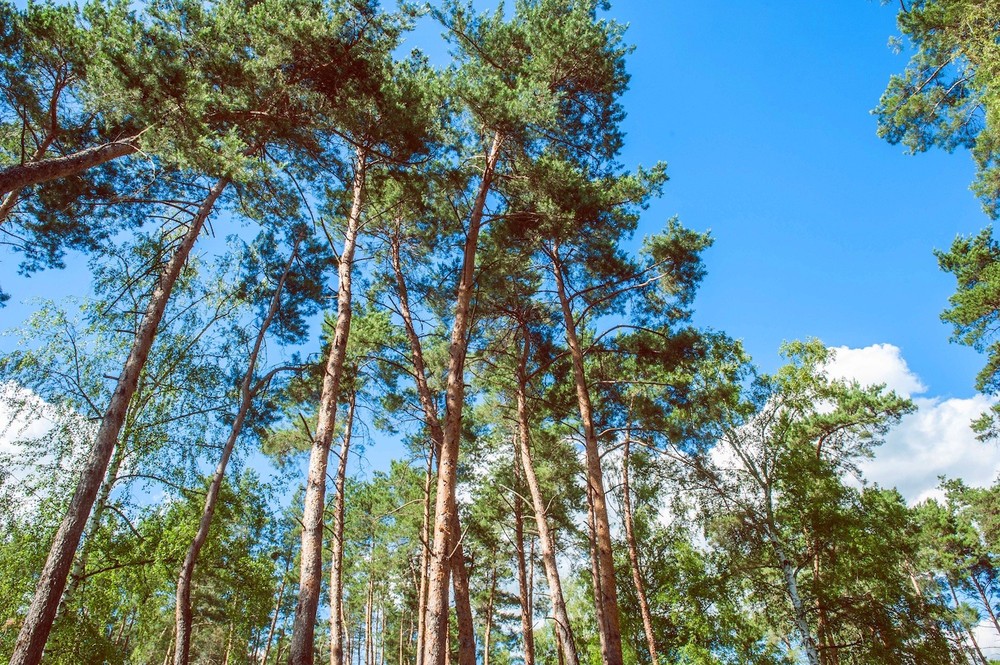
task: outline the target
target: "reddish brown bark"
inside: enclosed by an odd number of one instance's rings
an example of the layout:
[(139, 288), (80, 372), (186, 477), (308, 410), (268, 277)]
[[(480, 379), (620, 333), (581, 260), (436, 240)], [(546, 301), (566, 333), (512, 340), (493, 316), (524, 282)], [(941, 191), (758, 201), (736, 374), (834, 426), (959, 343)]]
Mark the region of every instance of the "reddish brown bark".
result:
[[(391, 240), (391, 259), (396, 280), (400, 314), (403, 319), (411, 351), (415, 381), (426, 425), (431, 436), (432, 446), (439, 460), (445, 436), (439, 417), (435, 401), (427, 379), (421, 343), (413, 322), (405, 279), (402, 271), (398, 237)], [(461, 530), (455, 498), (451, 496), (448, 517), (454, 541), (448, 549), (451, 554), (449, 566), (452, 580), (459, 637), (459, 665), (475, 665), (475, 631), (473, 621), (468, 576), (464, 561), (464, 551), (461, 540)], [(418, 641), (422, 645), (428, 624), (422, 612), (423, 630)], [(422, 658), (422, 653), (418, 658), (419, 663)]]
[(82, 471), (80, 481), (75, 491), (66, 514), (54, 538), (48, 557), (40, 575), (35, 594), (16, 642), (10, 665), (35, 665), (40, 661), (80, 538), (104, 478), (131, 399), (134, 393), (174, 285), (203, 226), (218, 199), (228, 185), (228, 179), (220, 179), (213, 186), (199, 208), (172, 257), (164, 267), (151, 297), (127, 359)]
[(336, 323), (324, 373), (316, 434), (312, 442), (304, 503), (299, 594), (290, 644), (290, 661), (292, 665), (312, 665), (316, 617), (321, 592), (323, 558), (322, 554), (324, 513), (328, 457), (334, 431), (335, 421), (352, 314), (351, 308), (353, 264), (363, 202), (367, 156), (359, 149), (352, 186), (352, 206), (348, 217), (344, 245), (338, 267), (338, 303)]
[(542, 555), (542, 560), (553, 608), (553, 618), (555, 622), (555, 630), (562, 659), (569, 665), (578, 665), (578, 656), (565, 602), (556, 560), (556, 548), (554, 535), (548, 524), (546, 505), (531, 456), (530, 425), (527, 401), (527, 365), (530, 347), (525, 331), (521, 331), (523, 342), (517, 373), (518, 455), (532, 502)]
[(623, 493), (623, 518), (629, 553), (629, 557), (633, 581), (639, 601), (644, 631), (652, 665), (658, 665), (658, 658), (653, 630), (651, 613), (641, 572), (636, 538), (635, 534), (630, 491), (629, 474), (631, 432), (627, 430), (623, 451), (622, 489)]
[(610, 526), (604, 487), (600, 453), (593, 416), (593, 410), (584, 365), (584, 354), (577, 335), (576, 324), (567, 292), (563, 270), (557, 246), (550, 251), (558, 296), (563, 316), (567, 342), (572, 360), (574, 381), (584, 437), (586, 457), (587, 481), (593, 508), (593, 522), (597, 569), (597, 596), (595, 602), (604, 616), (604, 621), (599, 624), (607, 649), (604, 665), (622, 665), (622, 650), (619, 612)]
[[(522, 628), (523, 654), (524, 665), (535, 665), (535, 648), (534, 643), (531, 594), (529, 588), (529, 578), (526, 561), (522, 503), (521, 497), (515, 494), (513, 498), (514, 506), (514, 541), (516, 552), (520, 614)], [(515, 463), (515, 473), (520, 469)]]
[(33, 185), (77, 174), (97, 166), (138, 151), (138, 137), (130, 137), (122, 140), (85, 149), (65, 156), (42, 159), (8, 167), (0, 170), (0, 196)]
[(343, 665), (344, 659), (343, 574), (345, 492), (346, 470), (354, 422), (356, 395), (352, 393), (349, 400), (345, 431), (335, 481), (335, 495), (333, 511), (333, 524), (330, 586), (331, 606), (330, 624), (331, 632), (331, 665)]

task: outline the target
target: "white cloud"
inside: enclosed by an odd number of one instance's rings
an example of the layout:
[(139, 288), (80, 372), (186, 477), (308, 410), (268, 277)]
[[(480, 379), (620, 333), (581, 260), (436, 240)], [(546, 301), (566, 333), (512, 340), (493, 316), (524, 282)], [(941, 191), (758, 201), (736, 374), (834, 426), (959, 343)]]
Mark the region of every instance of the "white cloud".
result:
[[(876, 451), (875, 458), (860, 465), (865, 478), (884, 487), (896, 487), (910, 503), (915, 503), (932, 496), (938, 496), (939, 476), (962, 479), (970, 486), (985, 486), (991, 484), (1000, 473), (1000, 444), (978, 442), (969, 424), (998, 400), (983, 395), (965, 399), (930, 397), (915, 397), (918, 411), (903, 418), (900, 424), (888, 435), (885, 443)], [(834, 347), (835, 355), (827, 370), (832, 377), (858, 380), (862, 384), (883, 384), (899, 393), (909, 396), (925, 393), (929, 390), (908, 366), (898, 347), (890, 344), (877, 344), (859, 349)]]
[(889, 389), (906, 396), (925, 393), (928, 389), (909, 368), (898, 347), (890, 344), (875, 344), (864, 348), (855, 349), (844, 346), (830, 348), (835, 353), (832, 362), (827, 365), (827, 371), (832, 378), (853, 379), (864, 385), (885, 383)]
[(32, 392), (11, 382), (0, 383), (0, 453), (13, 451), (15, 440), (40, 437), (54, 425), (45, 412), (50, 410), (42, 399)]

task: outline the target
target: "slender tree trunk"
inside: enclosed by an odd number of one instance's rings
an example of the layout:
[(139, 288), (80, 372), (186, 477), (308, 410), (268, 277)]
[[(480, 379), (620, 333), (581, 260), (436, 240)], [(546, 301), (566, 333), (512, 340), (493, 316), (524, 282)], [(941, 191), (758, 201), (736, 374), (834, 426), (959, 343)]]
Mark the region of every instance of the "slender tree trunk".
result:
[[(532, 613), (532, 605), (528, 585), (528, 578), (525, 549), (522, 503), (521, 497), (517, 493), (513, 496), (514, 508), (514, 522), (520, 608), (520, 614), (522, 629), (524, 652), (524, 665), (535, 665), (535, 654)], [(516, 479), (520, 480), (519, 466), (515, 462)]]
[(556, 633), (562, 657), (568, 665), (578, 665), (578, 655), (561, 585), (561, 580), (557, 565), (555, 536), (549, 526), (547, 516), (547, 504), (543, 497), (531, 455), (530, 424), (527, 402), (527, 365), (530, 349), (526, 330), (522, 329), (523, 344), (518, 367), (517, 385), (518, 447), (518, 456), (531, 499), (541, 550), (542, 560), (552, 605)]
[(658, 660), (652, 623), (652, 617), (642, 577), (635, 534), (630, 492), (629, 475), (630, 449), (630, 432), (627, 430), (623, 451), (623, 470), (622, 474), (623, 482), (623, 518), (633, 580), (639, 602), (645, 635), (652, 665), (658, 665)]
[[(120, 157), (137, 152), (139, 143), (137, 137), (130, 137), (119, 141), (89, 148), (64, 156), (38, 160), (8, 167), (0, 170), (0, 196), (33, 185), (77, 174)], [(0, 218), (0, 224), (4, 219)]]
[(134, 393), (174, 285), (206, 220), (229, 181), (224, 178), (215, 183), (200, 206), (172, 257), (164, 267), (151, 297), (128, 357), (81, 473), (81, 477), (64, 518), (53, 540), (48, 557), (40, 575), (35, 594), (16, 642), (10, 665), (36, 665), (40, 661), (81, 535), (103, 481), (131, 399)]
[[(973, 646), (974, 659), (977, 655), (982, 665), (989, 665), (989, 662), (982, 651), (975, 637), (973, 628), (966, 627), (966, 632)], [(949, 589), (957, 611), (960, 604), (954, 585), (950, 579), (947, 580)]]
[(970, 577), (991, 620), (998, 634), (1000, 634), (1000, 623), (994, 610), (990, 602), (983, 586), (974, 573), (969, 576)]
[(283, 626), (278, 637), (275, 664), (278, 665), (283, 662), (281, 659), (283, 652), (285, 644), (284, 640), (285, 634), (285, 630)]
[(261, 665), (266, 665), (279, 616), (288, 573), (291, 565), (291, 557), (289, 557), (280, 583), (272, 619), (269, 630)]
[(791, 560), (786, 554), (782, 546), (772, 537), (772, 543), (779, 560), (786, 588), (793, 610), (793, 619), (802, 641), (802, 647), (810, 665), (820, 665), (820, 658), (815, 639), (812, 634), (808, 622), (808, 617), (805, 605), (799, 592), (795, 568)]
[(422, 546), (420, 562), (420, 568), (417, 628), (417, 640), (415, 658), (415, 665), (421, 665), (423, 654), (423, 645), (426, 633), (426, 602), (429, 582), (428, 575), (428, 561), (430, 546), (429, 542), (431, 494), (430, 490), (433, 453), (433, 446), (429, 446), (428, 453), (424, 490), (423, 520), (421, 529), (422, 539)]
[[(435, 517), (435, 549), (440, 535), (437, 526), (440, 519), (448, 525), (444, 532), (451, 540), (440, 550), (448, 554), (447, 570), (444, 575), (445, 599), (447, 595), (448, 572), (452, 573), (459, 638), (459, 665), (476, 665), (475, 636), (468, 579), (461, 537), (461, 531), (454, 491), (458, 444), (461, 426), (461, 410), (464, 399), (464, 362), (467, 344), (468, 312), (474, 287), (475, 251), (486, 198), (499, 154), (500, 140), (498, 135), (493, 142), (472, 216), (464, 254), (464, 263), (457, 296), (456, 313), (452, 334), (446, 402), (447, 406), (445, 427), (441, 425), (434, 399), (427, 380), (421, 344), (414, 325), (400, 259), (398, 237), (392, 241), (392, 262), (397, 284), (400, 308), (410, 346), (419, 398), (438, 458), (438, 493)], [(424, 639), (427, 640), (426, 626), (443, 625), (442, 617), (447, 611), (447, 601), (444, 602), (444, 613), (431, 610), (431, 586), (428, 590), (428, 612), (433, 616), (425, 619)], [(445, 451), (450, 435), (453, 452), (449, 467), (445, 467)], [(451, 485), (451, 490), (442, 498), (442, 478)], [(432, 549), (430, 565), (433, 569), (437, 555)], [(439, 650), (441, 646), (432, 646), (427, 642), (424, 649)], [(427, 650), (420, 662), (431, 663), (426, 658)], [(433, 575), (429, 570), (428, 579), (433, 580)], [(443, 505), (445, 515), (438, 512)]]
[(170, 640), (167, 645), (167, 647), (163, 663), (163, 665), (168, 665), (170, 662), (174, 644), (175, 642), (174, 638), (174, 634), (172, 632)]
[(552, 254), (553, 268), (559, 299), (563, 315), (567, 341), (572, 359), (574, 379), (585, 444), (588, 483), (591, 493), (593, 505), (596, 552), (598, 561), (598, 590), (605, 620), (601, 625), (607, 645), (606, 665), (622, 665), (622, 644), (610, 525), (606, 502), (600, 453), (593, 417), (593, 411), (584, 366), (584, 353), (577, 336), (576, 326), (565, 284), (562, 267), (557, 248), (553, 248)]
[(74, 594), (85, 578), (87, 561), (90, 549), (88, 545), (88, 540), (99, 528), (109, 501), (112, 490), (117, 481), (119, 471), (125, 455), (125, 450), (121, 445), (116, 445), (105, 478), (84, 532), (87, 536), (79, 548), (78, 556), (74, 560), (69, 579), (67, 589), (62, 600), (63, 605)]
[(345, 491), (346, 471), (354, 421), (356, 396), (352, 391), (348, 404), (348, 411), (346, 415), (346, 428), (343, 440), (335, 483), (335, 495), (333, 511), (333, 524), (330, 586), (331, 604), (330, 626), (331, 630), (331, 665), (342, 665), (344, 660), (344, 641), (342, 608), (343, 590), (343, 575)]
[(369, 578), (366, 607), (365, 644), (365, 653), (366, 665), (374, 665), (375, 655), (375, 651), (373, 637), (373, 633), (374, 575), (370, 574)]
[(357, 155), (353, 184), (352, 206), (348, 219), (343, 250), (338, 267), (338, 306), (336, 323), (324, 374), (316, 433), (312, 444), (304, 503), (299, 596), (294, 619), (290, 650), (290, 665), (312, 665), (316, 617), (321, 590), (323, 557), (323, 525), (328, 457), (333, 436), (342, 375), (351, 323), (352, 276), (354, 256), (364, 196), (367, 156), (360, 148)]
[(592, 588), (595, 601), (595, 614), (598, 631), (599, 643), (602, 660), (605, 664), (610, 660), (607, 636), (605, 609), (603, 598), (600, 592), (600, 562), (597, 550), (593, 494), (589, 484), (587, 490), (589, 551), (590, 555)]
[(175, 598), (175, 616), (177, 640), (174, 661), (175, 665), (187, 665), (189, 658), (192, 623), (191, 591), (195, 567), (201, 550), (208, 538), (228, 464), (259, 389), (254, 383), (258, 359), (269, 327), (280, 307), (284, 285), (295, 261), (300, 240), (296, 240), (271, 299), (268, 310), (259, 328), (247, 361), (247, 367), (240, 385), (240, 404), (208, 489), (198, 529), (190, 544), (179, 572)]
[(398, 665), (403, 665), (405, 661), (404, 660), (404, 637), (403, 618), (400, 614), (399, 621), (398, 650)]
[(227, 644), (224, 656), (223, 665), (229, 665), (231, 655), (234, 627), (231, 623), (228, 635)]
[(491, 647), (491, 637), (493, 626), (494, 601), (497, 583), (497, 572), (494, 551), (494, 562), (491, 571), (491, 577), (490, 588), (487, 602), (483, 645), (483, 665), (489, 665), (490, 661)]

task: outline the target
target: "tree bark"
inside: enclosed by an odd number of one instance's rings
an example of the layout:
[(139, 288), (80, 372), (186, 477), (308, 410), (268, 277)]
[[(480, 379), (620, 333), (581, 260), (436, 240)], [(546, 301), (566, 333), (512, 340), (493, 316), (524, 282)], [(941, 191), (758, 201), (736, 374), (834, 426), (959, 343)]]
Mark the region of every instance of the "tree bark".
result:
[(557, 248), (553, 248), (551, 255), (557, 290), (564, 321), (567, 342), (572, 359), (574, 380), (586, 451), (587, 478), (593, 505), (595, 545), (598, 568), (598, 590), (605, 620), (601, 625), (607, 647), (606, 665), (623, 665), (620, 622), (610, 526), (604, 488), (600, 454), (593, 417), (593, 411), (585, 371), (583, 350), (577, 337), (576, 324), (567, 292), (562, 267)]
[(261, 665), (267, 665), (267, 661), (278, 620), (287, 577), (291, 563), (291, 557), (289, 556), (281, 581), (269, 630)]
[(283, 288), (296, 258), (300, 241), (296, 240), (271, 299), (268, 310), (259, 328), (247, 361), (247, 368), (240, 382), (240, 404), (215, 470), (206, 497), (197, 532), (190, 544), (179, 572), (175, 597), (175, 616), (177, 643), (174, 659), (175, 665), (187, 665), (189, 658), (192, 624), (191, 592), (194, 572), (200, 552), (208, 538), (228, 464), (244, 425), (246, 417), (260, 389), (254, 383), (258, 360), (268, 329), (280, 307)]
[[(982, 665), (989, 665), (989, 662), (983, 653), (975, 637), (973, 629), (966, 627), (966, 632), (973, 646), (973, 655), (978, 657)], [(950, 579), (948, 579), (947, 583), (957, 610), (960, 604), (954, 585)]]
[(72, 498), (67, 512), (55, 536), (37, 585), (34, 597), (16, 642), (10, 665), (36, 665), (40, 661), (81, 535), (103, 481), (131, 399), (134, 393), (174, 285), (203, 226), (218, 199), (230, 181), (224, 177), (214, 184), (200, 206), (175, 252), (161, 273), (109, 404), (81, 473), (81, 478)]
[(629, 482), (630, 431), (627, 431), (623, 451), (623, 470), (622, 474), (623, 482), (623, 517), (633, 580), (639, 601), (645, 636), (652, 665), (658, 665), (658, 659), (653, 630), (651, 613), (642, 577), (638, 553), (637, 541), (635, 536)]
[(530, 424), (527, 403), (527, 364), (530, 348), (526, 330), (522, 330), (523, 345), (518, 368), (517, 383), (518, 449), (520, 464), (531, 498), (541, 548), (542, 560), (553, 608), (553, 616), (559, 647), (562, 653), (562, 657), (568, 665), (579, 665), (578, 657), (575, 643), (561, 585), (561, 580), (557, 565), (555, 537), (548, 524), (546, 503), (543, 497), (531, 455)]
[(290, 650), (291, 665), (312, 665), (315, 626), (322, 581), (323, 545), (323, 524), (328, 455), (333, 436), (342, 375), (352, 315), (351, 303), (353, 262), (363, 203), (367, 162), (366, 153), (358, 149), (352, 187), (352, 206), (348, 218), (343, 251), (338, 266), (338, 303), (336, 323), (324, 374), (316, 433), (312, 443), (304, 503), (299, 596), (294, 619)]
[(795, 569), (792, 561), (788, 558), (780, 544), (772, 536), (772, 544), (779, 559), (787, 593), (793, 608), (793, 618), (800, 635), (803, 649), (810, 665), (820, 665), (820, 659), (815, 640), (810, 631), (806, 609), (799, 592)]
[[(521, 497), (517, 493), (513, 496), (514, 508), (514, 521), (516, 556), (517, 562), (520, 614), (524, 652), (523, 660), (525, 665), (535, 665), (535, 654), (532, 613), (532, 604), (528, 587), (528, 575), (527, 571)], [(515, 472), (519, 471), (519, 467), (515, 462)], [(520, 474), (516, 473), (519, 481)]]
[(120, 157), (138, 152), (139, 140), (137, 136), (89, 148), (64, 156), (38, 160), (12, 166), (0, 170), (0, 196), (26, 187), (77, 174)]
[(998, 634), (1000, 634), (1000, 623), (995, 612), (994, 612), (984, 588), (974, 573), (971, 573), (970, 577), (991, 620)]
[(490, 589), (487, 601), (483, 646), (483, 665), (489, 665), (490, 661), (491, 647), (491, 636), (493, 624), (494, 601), (497, 583), (497, 574), (495, 560), (491, 572), (491, 576)]
[(335, 483), (335, 495), (333, 511), (334, 522), (331, 547), (332, 553), (330, 588), (331, 604), (330, 626), (331, 630), (331, 665), (343, 665), (344, 660), (343, 607), (343, 576), (345, 489), (346, 471), (354, 420), (356, 396), (352, 391), (350, 396), (346, 418), (346, 428), (343, 440)]
[[(410, 346), (416, 386), (427, 426), (439, 461), (439, 493), (440, 485), (442, 452), (447, 435), (439, 420), (437, 408), (427, 378), (421, 343), (413, 322), (405, 279), (402, 271), (398, 237), (391, 241), (392, 263), (396, 280), (400, 311)], [(446, 499), (448, 527), (453, 542), (447, 548), (450, 555), (449, 567), (454, 589), (456, 615), (459, 634), (459, 665), (476, 665), (475, 634), (472, 613), (468, 578), (461, 539), (461, 528), (453, 489)], [(477, 199), (477, 207), (472, 211), (477, 236), (486, 195), (499, 152), (499, 136), (494, 142), (484, 175), (480, 193), (482, 200)], [(475, 242), (470, 248), (468, 241), (465, 250), (469, 271), (463, 270), (459, 291), (459, 303), (464, 295), (462, 285), (468, 272), (469, 279), (468, 297), (471, 301), (475, 256)], [(461, 336), (462, 350), (462, 363), (464, 368), (465, 342), (466, 332)], [(439, 624), (430, 623), (422, 616), (425, 628), (423, 635), (426, 642), (426, 625), (442, 625), (438, 615)], [(464, 370), (460, 369), (460, 382), (464, 394)], [(451, 388), (451, 366), (449, 372), (449, 391)], [(469, 303), (468, 299), (464, 306), (467, 313)], [(420, 655), (419, 662), (428, 662)], [(455, 344), (455, 329), (451, 340)], [(460, 435), (460, 412), (458, 424)], [(457, 434), (455, 446), (457, 456)], [(459, 324), (457, 315), (455, 325)], [(463, 326), (468, 327), (467, 321)]]

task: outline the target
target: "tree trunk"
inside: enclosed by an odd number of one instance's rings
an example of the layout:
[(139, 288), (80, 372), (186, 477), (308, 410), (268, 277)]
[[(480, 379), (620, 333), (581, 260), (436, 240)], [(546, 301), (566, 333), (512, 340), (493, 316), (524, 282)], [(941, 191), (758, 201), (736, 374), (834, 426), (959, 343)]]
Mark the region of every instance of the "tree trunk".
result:
[(228, 464), (244, 425), (246, 417), (258, 393), (259, 387), (254, 385), (258, 359), (269, 327), (280, 307), (283, 288), (297, 255), (300, 240), (296, 240), (270, 301), (268, 310), (258, 331), (247, 361), (247, 367), (240, 385), (240, 404), (221, 454), (207, 493), (197, 532), (191, 542), (179, 572), (175, 600), (175, 616), (177, 640), (174, 661), (175, 665), (187, 665), (189, 658), (192, 622), (191, 592), (194, 572), (200, 552), (208, 537)]
[(627, 431), (623, 451), (623, 470), (622, 474), (623, 482), (623, 518), (633, 580), (639, 601), (644, 631), (652, 665), (658, 665), (658, 659), (653, 630), (651, 613), (642, 577), (635, 534), (630, 492), (629, 477), (630, 431)]
[(970, 577), (991, 620), (998, 634), (1000, 634), (1000, 623), (989, 600), (984, 588), (974, 573), (971, 573)]
[(331, 606), (330, 624), (331, 630), (331, 665), (343, 665), (344, 657), (344, 644), (342, 606), (343, 592), (343, 576), (345, 489), (346, 471), (354, 420), (356, 395), (352, 392), (350, 396), (346, 418), (346, 428), (343, 440), (335, 483), (335, 495), (333, 511), (334, 522), (331, 547), (332, 554), (330, 586)]
[(33, 185), (77, 174), (120, 157), (138, 152), (138, 137), (130, 137), (123, 140), (89, 148), (64, 156), (40, 160), (12, 166), (0, 170), (0, 196)]
[(134, 393), (174, 285), (189, 254), (206, 220), (229, 181), (224, 178), (216, 182), (202, 203), (173, 255), (162, 271), (109, 404), (81, 473), (81, 477), (66, 514), (54, 538), (48, 557), (40, 575), (35, 594), (16, 642), (10, 665), (36, 665), (40, 661), (81, 535), (102, 483), (131, 399)]
[(593, 493), (588, 484), (587, 492), (589, 552), (590, 556), (592, 589), (595, 601), (595, 614), (602, 662), (606, 663), (610, 660), (603, 598), (600, 589), (600, 563), (597, 551)]
[[(982, 651), (975, 637), (973, 629), (967, 627), (966, 630), (968, 636), (973, 646), (973, 655), (978, 657), (982, 665), (990, 665), (988, 660)], [(947, 583), (957, 610), (960, 604), (955, 588), (951, 580), (948, 578)]]
[(373, 610), (373, 591), (374, 577), (370, 572), (369, 574), (365, 610), (365, 665), (373, 665), (374, 660), (372, 638), (373, 632), (372, 628)]
[(289, 556), (281, 581), (269, 630), (261, 665), (266, 665), (271, 646), (278, 620), (287, 577), (291, 564), (291, 557)]
[(531, 456), (530, 425), (527, 403), (527, 364), (530, 348), (526, 330), (522, 330), (523, 345), (519, 363), (517, 381), (518, 449), (520, 464), (531, 497), (536, 526), (539, 536), (543, 564), (553, 610), (553, 618), (555, 622), (555, 631), (563, 658), (568, 665), (579, 665), (578, 656), (561, 585), (561, 580), (557, 565), (555, 537), (548, 525), (546, 503), (542, 494)]
[(605, 620), (600, 626), (607, 645), (606, 665), (622, 665), (622, 646), (616, 583), (610, 526), (604, 489), (601, 460), (593, 417), (593, 411), (585, 373), (583, 351), (577, 336), (576, 326), (564, 280), (563, 271), (557, 248), (553, 248), (551, 257), (558, 295), (563, 315), (567, 341), (572, 359), (574, 380), (584, 436), (588, 484), (591, 494), (593, 506), (596, 553), (598, 564), (598, 590)]
[(792, 562), (786, 555), (780, 544), (772, 537), (772, 543), (779, 560), (786, 588), (793, 610), (793, 619), (798, 630), (807, 659), (810, 665), (820, 665), (820, 659), (815, 640), (810, 631), (806, 609), (799, 593), (795, 569)]
[[(110, 499), (110, 495), (117, 480), (119, 471), (124, 458), (125, 450), (122, 446), (116, 444), (105, 478), (84, 532), (89, 537), (96, 532), (99, 527)], [(75, 559), (71, 571), (67, 589), (62, 600), (64, 605), (86, 577), (86, 564), (89, 553), (88, 540), (85, 538), (79, 549), (79, 554)]]
[(299, 596), (296, 609), (290, 648), (290, 665), (312, 665), (316, 616), (321, 592), (323, 557), (323, 524), (328, 456), (333, 436), (342, 375), (352, 315), (351, 303), (353, 262), (363, 203), (367, 155), (358, 149), (353, 185), (352, 205), (348, 219), (343, 250), (338, 267), (338, 300), (337, 317), (324, 374), (316, 433), (311, 447), (308, 475), (304, 503)]
[[(527, 571), (521, 497), (516, 492), (513, 497), (514, 507), (514, 519), (515, 541), (517, 563), (520, 612), (524, 650), (523, 665), (534, 665), (535, 657), (532, 612), (532, 604), (528, 587), (528, 575)], [(519, 471), (519, 467), (515, 462), (515, 472)], [(520, 481), (520, 474), (516, 472), (516, 477)]]
[(420, 568), (417, 628), (417, 640), (415, 658), (415, 665), (421, 665), (423, 654), (423, 645), (426, 633), (426, 603), (428, 587), (428, 568), (430, 516), (430, 489), (433, 452), (432, 445), (428, 451), (427, 466), (425, 476), (423, 518), (421, 530), (422, 538), (422, 546), (420, 564)]
[(483, 665), (489, 665), (490, 661), (491, 645), (491, 635), (493, 627), (493, 623), (494, 601), (497, 583), (497, 575), (495, 557), (494, 551), (494, 563), (491, 572), (491, 576), (490, 589), (487, 601), (483, 646)]
[[(421, 344), (414, 325), (400, 259), (398, 237), (392, 240), (392, 262), (396, 280), (401, 313), (411, 349), (415, 380), (425, 418), (438, 458), (438, 491), (435, 516), (435, 539), (430, 561), (427, 616), (425, 620), (423, 664), (440, 662), (440, 645), (435, 637), (428, 640), (427, 626), (444, 626), (442, 618), (447, 612), (447, 594), (448, 572), (452, 573), (459, 638), (459, 665), (476, 665), (475, 636), (468, 579), (461, 539), (461, 531), (454, 491), (458, 448), (461, 426), (461, 410), (464, 399), (464, 362), (467, 345), (468, 313), (474, 286), (475, 254), (486, 197), (499, 155), (500, 139), (497, 135), (492, 145), (476, 202), (471, 216), (457, 298), (456, 315), (452, 332), (446, 402), (446, 422), (443, 428), (427, 379)], [(440, 597), (432, 601), (435, 559), (442, 554), (449, 555), (443, 577), (445, 599), (442, 613)], [(438, 538), (448, 536), (450, 541), (439, 547)], [(433, 651), (437, 653), (437, 661), (427, 660), (427, 655)], [(451, 489), (442, 497), (442, 483), (450, 485)], [(443, 532), (439, 531), (438, 523), (443, 521), (446, 527)], [(446, 449), (452, 450), (446, 466)]]

